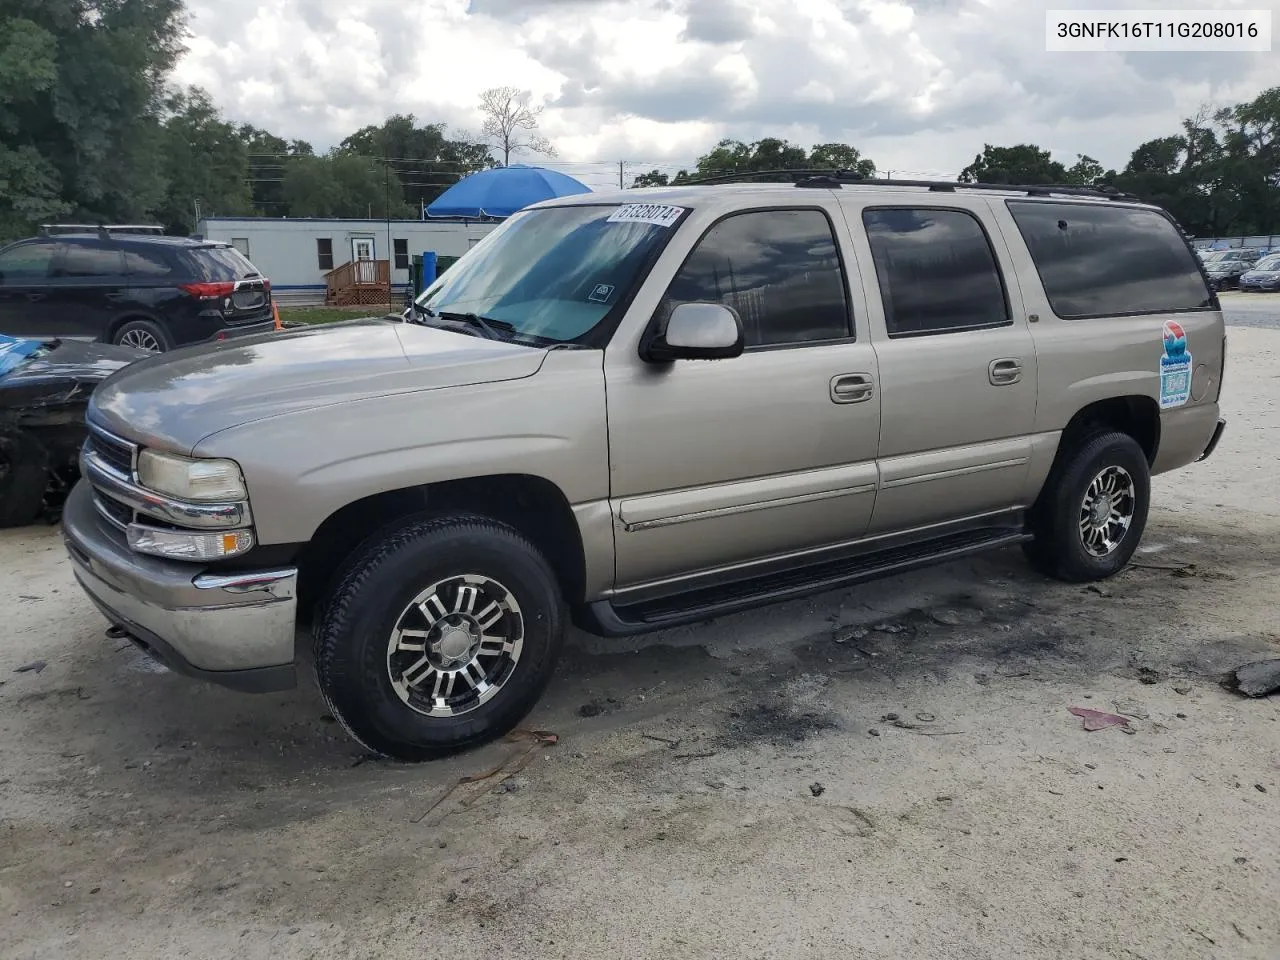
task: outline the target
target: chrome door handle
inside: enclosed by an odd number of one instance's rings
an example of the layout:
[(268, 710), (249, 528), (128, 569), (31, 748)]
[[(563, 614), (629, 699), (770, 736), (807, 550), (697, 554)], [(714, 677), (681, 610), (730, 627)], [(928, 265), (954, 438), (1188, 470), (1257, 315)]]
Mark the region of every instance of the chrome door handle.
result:
[(994, 385), (1008, 385), (1015, 384), (1021, 381), (1022, 373), (1022, 368), (1020, 360), (1008, 358), (992, 360), (989, 366), (989, 382)]
[(872, 398), (874, 394), (874, 381), (870, 374), (855, 373), (834, 376), (830, 382), (829, 394), (832, 402), (844, 404), (864, 402)]
[(26, 294), (26, 299), (30, 302), (38, 302), (46, 298), (46, 293), (30, 292)]

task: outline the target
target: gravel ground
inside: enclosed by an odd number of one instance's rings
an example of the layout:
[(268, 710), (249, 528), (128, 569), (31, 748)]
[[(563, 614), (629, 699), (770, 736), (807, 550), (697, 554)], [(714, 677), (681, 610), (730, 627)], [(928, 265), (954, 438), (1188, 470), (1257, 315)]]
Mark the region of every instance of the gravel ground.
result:
[[(1161, 960), (1280, 957), (1280, 697), (1248, 701), (1219, 686), (1224, 671), (1280, 652), (1274, 598), (1280, 591), (1280, 501), (1275, 487), (1280, 446), (1280, 333), (1233, 327), (1225, 408), (1230, 427), (1212, 460), (1158, 479), (1146, 543), (1133, 568), (1101, 587), (1071, 587), (1035, 577), (1011, 551), (625, 644), (576, 637), (556, 682), (526, 726), (558, 734), (558, 744), (510, 741), (441, 763), (405, 767), (368, 759), (338, 731), (310, 684), (292, 694), (252, 697), (196, 684), (155, 668), (129, 646), (103, 638), (104, 624), (72, 582), (55, 529), (0, 534), (0, 682), (0, 958), (213, 958), (770, 957)], [(1085, 732), (1070, 705), (1129, 713), (1130, 727)], [(44, 670), (14, 671), (39, 658)]]

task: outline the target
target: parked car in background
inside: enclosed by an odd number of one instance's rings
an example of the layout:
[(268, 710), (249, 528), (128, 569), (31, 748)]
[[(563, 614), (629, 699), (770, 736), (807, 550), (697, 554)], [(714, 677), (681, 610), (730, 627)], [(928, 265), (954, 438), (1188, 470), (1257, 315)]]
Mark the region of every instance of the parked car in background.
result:
[(15, 337), (78, 339), (124, 345), (152, 352), (277, 329), (270, 282), (235, 248), (223, 243), (136, 233), (107, 227), (83, 232), (50, 233), (0, 248), (0, 333)]
[(1239, 287), (1241, 291), (1280, 291), (1280, 252), (1263, 257), (1253, 264), (1251, 268), (1239, 276)]
[(78, 455), (86, 434), (84, 415), (90, 394), (102, 380), (124, 366), (149, 355), (144, 351), (126, 347), (57, 340), (19, 339), (0, 335), (0, 527), (22, 526), (35, 520), (44, 510), (55, 510), (79, 476)]
[(1238, 249), (1214, 251), (1202, 261), (1210, 282), (1216, 290), (1226, 289), (1237, 284), (1241, 275), (1250, 269), (1258, 257), (1258, 251), (1240, 248)]
[(1002, 546), (1021, 545), (1036, 568), (1067, 582), (1099, 581), (1123, 571), (1141, 541), (1151, 496), (1150, 478), (1209, 456), (1223, 431), (1218, 402), (1225, 348), (1224, 316), (1181, 232), (1160, 208), (1086, 189), (842, 180), (825, 174), (790, 185), (697, 186), (587, 194), (533, 204), (506, 220), (414, 300), (413, 321), (364, 319), (301, 329), (136, 364), (108, 380), (90, 401), (83, 479), (68, 497), (62, 527), (74, 576), (121, 634), (178, 671), (243, 690), (277, 690), (296, 683), (296, 626), (311, 621), (319, 687), (334, 717), (359, 741), (378, 752), (417, 761), (502, 735), (528, 712), (549, 680), (570, 621), (608, 637), (666, 628)]

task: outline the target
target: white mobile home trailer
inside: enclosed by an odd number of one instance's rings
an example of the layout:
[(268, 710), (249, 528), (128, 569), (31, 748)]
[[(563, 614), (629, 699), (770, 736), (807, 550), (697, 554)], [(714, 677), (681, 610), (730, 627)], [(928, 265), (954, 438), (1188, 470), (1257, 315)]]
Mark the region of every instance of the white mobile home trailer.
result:
[(494, 221), (454, 220), (390, 220), (340, 219), (310, 218), (212, 217), (200, 221), (196, 230), (204, 238), (230, 243), (246, 255), (271, 282), (277, 301), (300, 305), (324, 303), (326, 272), (353, 260), (390, 260), (393, 292), (399, 298), (410, 281), (411, 257), (432, 251), (439, 257), (460, 257), (498, 224)]

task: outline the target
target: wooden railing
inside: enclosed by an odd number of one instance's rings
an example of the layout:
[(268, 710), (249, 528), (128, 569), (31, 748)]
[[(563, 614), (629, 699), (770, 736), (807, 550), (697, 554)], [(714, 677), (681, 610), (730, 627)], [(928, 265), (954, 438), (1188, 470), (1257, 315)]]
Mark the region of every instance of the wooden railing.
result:
[(324, 274), (326, 285), (326, 303), (337, 305), (355, 305), (387, 302), (390, 284), (390, 264), (388, 260), (358, 260), (348, 262)]

